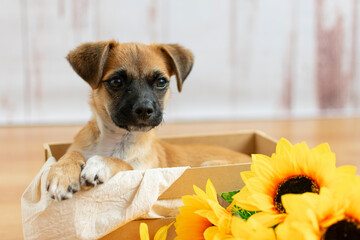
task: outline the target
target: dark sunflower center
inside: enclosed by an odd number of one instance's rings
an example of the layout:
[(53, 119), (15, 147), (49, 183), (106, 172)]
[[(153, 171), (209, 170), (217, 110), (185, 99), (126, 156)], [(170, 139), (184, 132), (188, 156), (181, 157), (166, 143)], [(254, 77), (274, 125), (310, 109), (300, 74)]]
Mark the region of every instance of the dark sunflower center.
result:
[(300, 175), (299, 176), (295, 176), (287, 179), (285, 180), (280, 184), (279, 185), (275, 194), (274, 200), (274, 204), (279, 213), (284, 213), (286, 212), (281, 201), (281, 197), (282, 195), (291, 193), (294, 194), (301, 194), (307, 192), (319, 193), (319, 187), (317, 183), (312, 179), (306, 176)]
[(359, 240), (360, 238), (360, 223), (353, 219), (349, 218), (337, 222), (329, 227), (326, 231), (323, 237), (324, 240)]

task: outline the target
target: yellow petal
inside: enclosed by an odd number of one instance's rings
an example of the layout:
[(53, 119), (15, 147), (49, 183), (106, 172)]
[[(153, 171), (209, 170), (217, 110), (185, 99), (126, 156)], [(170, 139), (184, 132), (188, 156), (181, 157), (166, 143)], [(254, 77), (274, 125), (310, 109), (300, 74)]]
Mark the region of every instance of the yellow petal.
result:
[(208, 205), (206, 201), (206, 199), (200, 199), (199, 197), (189, 196), (191, 195), (186, 195), (182, 197), (182, 200), (185, 206), (187, 206), (197, 208), (206, 208)]
[(206, 198), (207, 200), (207, 196), (205, 192), (198, 187), (194, 185), (193, 184), (194, 193), (195, 191), (196, 195), (200, 197), (200, 198), (205, 200)]
[(253, 240), (276, 240), (276, 236), (274, 230), (271, 228), (264, 228), (262, 229), (256, 230), (252, 235), (250, 239)]
[(309, 226), (309, 224), (302, 222), (288, 222), (288, 218), (284, 223), (279, 225), (276, 229), (276, 233), (277, 237), (278, 240), (290, 240), (288, 239), (295, 240), (319, 240), (319, 239), (316, 235), (316, 234), (311, 231), (311, 226)]
[(238, 217), (233, 217), (232, 220), (231, 227), (231, 231), (235, 237), (239, 237), (243, 236), (244, 230), (248, 228), (248, 226), (245, 221)]
[(267, 162), (271, 162), (271, 158), (268, 156), (261, 154), (252, 154), (252, 158), (254, 161), (254, 158), (258, 160), (266, 161)]
[(215, 236), (218, 232), (219, 231), (216, 226), (212, 226), (212, 227), (207, 228), (204, 233), (204, 236), (205, 240), (212, 240), (216, 237)]
[(276, 146), (276, 154), (289, 154), (290, 150), (291, 152), (292, 147), (291, 143), (287, 140), (285, 138), (281, 138), (278, 142)]
[(308, 194), (316, 196), (318, 195), (314, 193), (306, 193), (306, 194), (299, 195), (301, 194), (286, 194), (282, 196), (281, 197), (281, 201), (287, 213), (289, 213), (298, 214), (300, 217), (303, 213), (304, 209), (308, 208), (312, 208), (312, 206), (310, 206), (308, 200), (307, 202), (305, 196), (309, 195)]
[(248, 189), (251, 193), (261, 193), (270, 195), (274, 187), (274, 184), (261, 178), (255, 177), (257, 178), (252, 178), (248, 180), (247, 185), (246, 185)]
[(251, 197), (251, 194), (247, 186), (245, 186), (240, 190), (241, 191), (232, 196), (233, 199), (241, 200), (242, 199), (247, 199), (250, 195)]
[(256, 157), (258, 158), (253, 158), (253, 162), (254, 168), (253, 166), (254, 171), (257, 176), (262, 177), (268, 180), (268, 181), (272, 181), (275, 178), (276, 174), (271, 165), (270, 162), (265, 160), (260, 157)]
[(171, 224), (162, 227), (157, 231), (154, 237), (154, 240), (166, 240), (167, 236), (168, 229), (171, 227), (174, 222), (169, 223)]
[(252, 171), (244, 171), (240, 173), (241, 177), (245, 184), (246, 184), (246, 183), (248, 180), (249, 179), (255, 176), (256, 176), (254, 172)]
[(209, 178), (206, 185), (206, 193), (209, 199), (210, 199), (217, 202), (218, 201), (217, 198), (217, 194), (215, 188)]
[(294, 168), (293, 163), (290, 158), (290, 156), (282, 155), (275, 155), (272, 159), (272, 164), (274, 169), (277, 173), (279, 178), (283, 178), (282, 179), (288, 176), (289, 174), (296, 175), (299, 173), (297, 172), (296, 172)]
[(140, 223), (140, 239), (143, 240), (149, 240), (149, 236), (148, 227), (146, 223)]
[(277, 214), (264, 212), (260, 212), (252, 215), (249, 219), (249, 220), (252, 219), (252, 221), (256, 221), (266, 227), (272, 227), (280, 223), (285, 219), (286, 215), (287, 214)]
[(342, 174), (355, 175), (356, 173), (357, 168), (353, 166), (341, 166), (336, 169), (336, 170), (338, 174)]
[(204, 233), (204, 236), (205, 240), (221, 240), (228, 239), (232, 239), (234, 238), (230, 235), (228, 235), (220, 231), (216, 226), (212, 226), (212, 227), (207, 228)]
[(326, 153), (330, 153), (331, 151), (330, 147), (328, 143), (324, 143), (322, 144), (321, 144), (315, 147), (314, 150), (318, 151), (321, 154)]
[(249, 197), (249, 201), (253, 202), (261, 211), (273, 212), (275, 208), (273, 198), (265, 194), (254, 193)]
[(309, 220), (308, 221), (310, 225), (311, 223), (312, 228), (317, 231), (319, 231), (319, 225), (317, 217), (315, 213), (315, 212), (310, 209), (306, 209), (306, 211), (302, 214), (306, 215)]
[(307, 171), (309, 168), (309, 161), (308, 154), (309, 156), (309, 151), (308, 147), (304, 141), (303, 143), (294, 145), (293, 150), (291, 153), (291, 159), (295, 169), (300, 173), (301, 172), (307, 172)]
[(203, 217), (209, 220), (212, 224), (216, 225), (218, 221), (218, 218), (213, 211), (209, 210), (204, 210), (203, 209), (195, 211), (195, 213), (202, 217)]
[(236, 240), (242, 240), (275, 240), (275, 234), (273, 230), (273, 229), (265, 227), (264, 226), (253, 219), (250, 218), (247, 222), (237, 217), (233, 217), (232, 220), (231, 227), (231, 231)]
[(220, 218), (217, 225), (220, 231), (225, 234), (230, 234), (231, 230), (231, 222), (232, 216), (228, 215), (228, 216)]
[(246, 210), (251, 211), (260, 211), (260, 209), (256, 206), (254, 202), (249, 201), (249, 196), (250, 198), (251, 194), (246, 186), (242, 188), (240, 192), (236, 194), (232, 197), (233, 199), (233, 203)]
[(232, 214), (230, 213), (223, 208), (223, 207), (219, 205), (219, 203), (209, 200), (208, 199), (208, 203), (218, 218), (226, 217), (230, 215)]
[(220, 219), (231, 218), (231, 213), (226, 210), (221, 206), (220, 206), (218, 202), (215, 202), (209, 199), (208, 202), (208, 203), (211, 208), (211, 210), (200, 209), (200, 210), (195, 211), (195, 213), (203, 217), (208, 219), (211, 223), (215, 225), (219, 225), (219, 221)]

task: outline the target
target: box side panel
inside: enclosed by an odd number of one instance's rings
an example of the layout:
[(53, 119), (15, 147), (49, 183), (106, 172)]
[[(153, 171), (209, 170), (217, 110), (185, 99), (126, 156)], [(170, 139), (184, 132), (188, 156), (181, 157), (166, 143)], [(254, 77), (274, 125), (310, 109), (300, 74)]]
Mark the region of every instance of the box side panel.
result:
[(69, 143), (59, 143), (55, 144), (50, 144), (49, 147), (50, 151), (48, 151), (51, 155), (47, 156), (49, 157), (52, 156), (57, 160), (61, 158), (66, 152), (68, 148), (69, 148), (71, 144)]
[[(234, 133), (228, 134), (208, 135), (198, 136), (175, 137), (169, 138), (163, 138), (164, 141), (174, 144), (201, 144), (216, 145), (224, 147), (231, 149), (235, 151), (241, 152), (249, 155), (255, 152), (255, 131), (245, 131), (243, 132)], [(48, 155), (46, 159), (51, 156), (53, 156), (57, 159), (64, 155), (66, 151), (72, 143), (50, 143), (48, 144), (44, 144), (44, 146), (48, 146), (49, 151), (47, 153)]]
[[(138, 220), (130, 222), (108, 234), (99, 240), (118, 240), (123, 239), (140, 240), (139, 230), (140, 224), (141, 223), (143, 222), (147, 224), (149, 229), (149, 233), (150, 239), (153, 239), (155, 234), (158, 229), (165, 225), (167, 225), (175, 221), (175, 218), (160, 218), (162, 219), (144, 220)], [(173, 240), (176, 236), (174, 225), (172, 225), (169, 229), (168, 231), (167, 240)]]
[(44, 144), (43, 145), (45, 157), (45, 161), (51, 156), (52, 156), (50, 148), (50, 145), (46, 143)]
[(228, 134), (215, 135), (193, 136), (173, 138), (164, 138), (163, 140), (169, 143), (174, 144), (200, 144), (215, 145), (225, 147), (232, 150), (244, 153), (249, 155), (255, 151), (255, 133), (251, 131), (252, 132), (247, 132)]
[(268, 155), (266, 156), (271, 156), (274, 152), (275, 154), (276, 146), (276, 140), (273, 139), (260, 132), (259, 132), (255, 134), (255, 152), (253, 153)]
[(180, 198), (184, 195), (194, 194), (193, 185), (195, 185), (204, 190), (208, 179), (210, 179), (218, 193), (221, 193), (239, 190), (244, 186), (244, 184), (240, 176), (240, 172), (250, 170), (250, 163), (243, 163), (245, 164), (240, 164), (220, 166), (209, 167), (193, 168), (187, 169), (181, 177), (166, 191), (158, 199), (169, 199)]
[[(240, 190), (244, 185), (240, 176), (240, 172), (250, 170), (251, 163), (246, 164), (239, 164), (233, 165), (198, 168), (193, 168), (189, 169), (165, 192), (161, 195), (159, 199), (164, 199), (179, 198), (184, 195), (193, 194), (193, 184), (205, 190), (206, 180), (210, 179), (213, 183), (218, 193), (228, 192), (238, 190)], [(199, 140), (203, 142), (211, 142), (217, 145), (221, 145), (225, 147), (233, 147), (236, 143), (237, 147), (242, 146), (237, 150), (248, 154), (257, 153), (265, 154), (270, 156), (275, 150), (276, 146), (276, 142), (261, 132), (256, 132), (256, 133), (224, 135), (218, 136), (197, 137), (188, 139), (182, 138), (178, 140), (193, 141), (193, 139)]]

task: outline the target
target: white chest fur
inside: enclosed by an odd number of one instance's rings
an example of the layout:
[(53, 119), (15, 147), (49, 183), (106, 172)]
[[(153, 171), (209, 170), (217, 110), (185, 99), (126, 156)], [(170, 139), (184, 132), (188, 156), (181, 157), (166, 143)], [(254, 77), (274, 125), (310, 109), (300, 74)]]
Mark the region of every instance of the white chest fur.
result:
[(145, 169), (157, 167), (157, 159), (150, 159), (156, 157), (156, 153), (155, 155), (152, 148), (152, 142), (144, 140), (144, 134), (148, 134), (150, 133), (136, 132), (130, 132), (120, 129), (115, 130), (117, 131), (111, 131), (107, 129), (102, 129), (98, 138), (83, 154), (86, 160), (96, 155), (99, 155), (105, 157), (111, 157), (118, 158), (128, 163), (135, 169)]

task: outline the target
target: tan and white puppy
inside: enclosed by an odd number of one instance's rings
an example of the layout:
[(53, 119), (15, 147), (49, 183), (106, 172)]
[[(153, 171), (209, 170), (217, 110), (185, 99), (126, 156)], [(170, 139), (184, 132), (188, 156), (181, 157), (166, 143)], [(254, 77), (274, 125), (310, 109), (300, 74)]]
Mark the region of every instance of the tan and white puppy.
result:
[(80, 189), (80, 185), (96, 185), (104, 182), (121, 170), (142, 169), (164, 167), (215, 165), (242, 162), (249, 160), (249, 156), (216, 146), (196, 145), (172, 145), (163, 141), (157, 137), (153, 129), (162, 122), (164, 107), (170, 96), (169, 81), (172, 75), (176, 75), (178, 91), (181, 91), (183, 82), (190, 72), (193, 65), (193, 56), (190, 51), (176, 44), (152, 44), (148, 45), (137, 43), (118, 43), (114, 41), (102, 41), (82, 44), (68, 54), (67, 59), (77, 74), (92, 87), (90, 104), (93, 113), (93, 117), (76, 136), (73, 143), (65, 155), (52, 166), (47, 177), (47, 189), (51, 197), (57, 200), (67, 199)]

